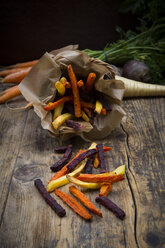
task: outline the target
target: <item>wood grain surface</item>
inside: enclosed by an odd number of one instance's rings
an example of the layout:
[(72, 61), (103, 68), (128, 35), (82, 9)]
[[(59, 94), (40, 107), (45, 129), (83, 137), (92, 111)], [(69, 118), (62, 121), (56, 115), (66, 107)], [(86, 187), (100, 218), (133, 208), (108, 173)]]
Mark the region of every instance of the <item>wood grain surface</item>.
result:
[[(55, 160), (59, 159), (62, 155), (54, 153), (54, 148), (61, 145), (61, 141), (51, 138), (46, 131), (41, 128), (40, 121), (32, 109), (19, 112), (14, 112), (8, 109), (6, 105), (0, 105), (0, 166), (1, 170), (0, 177), (0, 247), (3, 248), (37, 248), (41, 247), (48, 248), (61, 247), (65, 248), (70, 247), (114, 248), (125, 247), (130, 248), (161, 247), (165, 247), (165, 213), (164, 209), (165, 201), (165, 185), (164, 181), (165, 151), (165, 98), (151, 98), (153, 99), (125, 100), (123, 104), (128, 113), (128, 117), (125, 123), (122, 123), (121, 127), (113, 131), (103, 142), (106, 145), (112, 146), (112, 151), (106, 153), (106, 159), (107, 167), (111, 170), (122, 164), (126, 164), (126, 176), (124, 181), (114, 184), (113, 188), (108, 197), (123, 209), (126, 214), (126, 218), (122, 221), (117, 218), (109, 211), (95, 202), (95, 198), (98, 194), (98, 191), (91, 191), (83, 190), (91, 200), (103, 212), (103, 218), (93, 215), (92, 221), (88, 222), (84, 220), (76, 214), (67, 206), (52, 192), (52, 196), (66, 209), (66, 217), (62, 218), (58, 217), (54, 211), (47, 205), (38, 192), (34, 185), (34, 178), (41, 178), (45, 186), (53, 174), (49, 168)], [(89, 144), (78, 137), (63, 143), (64, 144), (73, 144), (73, 156), (79, 149), (88, 148)], [(60, 189), (68, 193), (68, 184)]]

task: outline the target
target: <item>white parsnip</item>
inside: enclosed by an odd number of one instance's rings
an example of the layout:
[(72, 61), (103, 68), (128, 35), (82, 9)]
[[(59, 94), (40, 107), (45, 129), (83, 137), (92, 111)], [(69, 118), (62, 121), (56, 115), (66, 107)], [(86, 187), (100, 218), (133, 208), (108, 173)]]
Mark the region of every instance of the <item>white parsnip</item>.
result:
[(150, 84), (136, 81), (134, 80), (129, 79), (119, 76), (116, 75), (115, 78), (116, 80), (120, 80), (124, 82), (125, 87), (124, 98), (138, 97), (153, 96), (165, 96), (165, 86), (163, 85)]

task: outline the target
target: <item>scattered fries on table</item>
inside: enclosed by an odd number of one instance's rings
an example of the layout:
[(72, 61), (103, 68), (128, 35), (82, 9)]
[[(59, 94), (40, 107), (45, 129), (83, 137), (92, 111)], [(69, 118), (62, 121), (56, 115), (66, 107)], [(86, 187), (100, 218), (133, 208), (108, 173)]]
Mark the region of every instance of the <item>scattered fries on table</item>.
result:
[[(70, 120), (70, 119), (76, 123), (76, 121), (80, 122), (83, 121), (93, 123), (93, 120), (96, 115), (106, 115), (109, 110), (110, 112), (109, 104), (104, 99), (103, 95), (94, 88), (94, 84), (97, 78), (96, 73), (90, 72), (87, 78), (81, 78), (77, 79), (78, 75), (76, 75), (71, 64), (67, 68), (68, 78), (62, 76), (59, 81), (55, 82), (55, 87), (57, 91), (56, 98), (55, 96), (54, 102), (50, 102), (43, 108), (47, 111), (53, 111), (52, 116), (53, 121), (52, 124), (54, 129), (57, 130), (65, 123), (66, 125), (66, 120)], [(73, 126), (68, 126), (76, 132), (80, 131), (82, 129), (74, 129), (75, 125)], [(68, 117), (70, 113), (72, 116)]]
[[(35, 180), (35, 185), (45, 200), (55, 211), (60, 217), (64, 217), (65, 212), (55, 200), (55, 202), (49, 193), (53, 192), (59, 197), (75, 212), (79, 215), (86, 220), (91, 220), (92, 216), (84, 207), (91, 211), (92, 213), (102, 217), (102, 213), (87, 197), (81, 190), (72, 185), (69, 188), (69, 192), (78, 199), (80, 203), (68, 194), (64, 192), (57, 189), (58, 188), (71, 183), (80, 187), (89, 189), (90, 191), (95, 190), (99, 190), (100, 192), (96, 198), (96, 202), (104, 206), (122, 220), (124, 219), (125, 215), (124, 211), (120, 208), (107, 197), (112, 189), (112, 184), (124, 180), (125, 169), (125, 165), (121, 165), (112, 171), (107, 171), (106, 167), (102, 165), (102, 162), (105, 163), (104, 156), (104, 152), (110, 151), (112, 147), (107, 147), (100, 143), (96, 144), (94, 141), (87, 150), (80, 150), (69, 162), (72, 152), (72, 145), (55, 148), (55, 152), (64, 154), (63, 157), (52, 166), (49, 168), (54, 171), (57, 171), (48, 183), (47, 187), (45, 188), (42, 182)], [(104, 172), (95, 174), (92, 174), (92, 170), (87, 167), (98, 169), (94, 165), (94, 160), (98, 153), (99, 163), (98, 168), (104, 169)], [(85, 205), (83, 208), (81, 204)]]

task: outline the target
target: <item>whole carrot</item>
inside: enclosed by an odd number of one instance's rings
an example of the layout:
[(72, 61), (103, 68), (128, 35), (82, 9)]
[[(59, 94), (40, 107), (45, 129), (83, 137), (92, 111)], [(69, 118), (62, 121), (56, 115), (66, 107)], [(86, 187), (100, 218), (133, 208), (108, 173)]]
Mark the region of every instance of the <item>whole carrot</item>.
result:
[(94, 82), (96, 78), (96, 74), (94, 73), (90, 73), (88, 76), (87, 81), (85, 87), (85, 89), (88, 91), (86, 92), (90, 92), (94, 84)]
[(102, 217), (102, 214), (100, 210), (96, 208), (92, 202), (78, 189), (74, 186), (70, 186), (69, 189), (69, 190), (82, 204), (94, 213), (99, 216)]
[(93, 217), (73, 198), (67, 194), (58, 190), (59, 189), (55, 189), (55, 194), (61, 198), (64, 202), (78, 214), (82, 217), (87, 220), (89, 220)]
[(20, 83), (25, 77), (31, 69), (31, 67), (30, 67), (23, 69), (17, 72), (15, 72), (6, 76), (3, 80), (2, 78), (2, 83)]
[(11, 66), (11, 68), (18, 68), (31, 67), (35, 65), (38, 61), (39, 60), (34, 60), (32, 61), (31, 61), (19, 63), (16, 64)]
[(70, 65), (66, 68), (68, 69), (68, 73), (70, 80), (72, 88), (73, 95), (74, 101), (74, 107), (75, 115), (77, 118), (81, 117), (82, 113), (81, 115), (81, 107), (80, 100), (79, 91), (77, 83), (77, 80), (75, 74), (71, 65)]
[(14, 69), (9, 69), (0, 71), (0, 76), (3, 77), (4, 77), (10, 74), (21, 71), (23, 69), (21, 68), (12, 68)]
[(65, 96), (55, 102), (53, 103), (49, 103), (48, 105), (44, 106), (44, 109), (47, 111), (53, 110), (54, 109), (58, 106), (68, 101), (71, 101), (73, 98), (73, 96)]
[(9, 100), (17, 96), (21, 95), (21, 93), (18, 87), (19, 86), (14, 86), (2, 92), (0, 98), (0, 104), (4, 103)]

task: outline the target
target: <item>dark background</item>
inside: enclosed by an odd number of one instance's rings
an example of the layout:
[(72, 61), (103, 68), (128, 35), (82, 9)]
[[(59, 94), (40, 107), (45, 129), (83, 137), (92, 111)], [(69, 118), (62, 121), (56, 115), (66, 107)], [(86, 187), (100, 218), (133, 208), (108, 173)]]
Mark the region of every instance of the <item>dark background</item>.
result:
[(71, 44), (79, 44), (79, 49), (81, 50), (87, 48), (96, 50), (103, 49), (106, 45), (106, 44), (117, 40), (119, 37), (115, 30), (116, 26), (120, 26), (125, 30), (135, 28), (137, 21), (133, 16), (126, 14), (122, 14), (118, 11), (120, 6), (123, 1), (119, 0), (114, 1), (102, 0), (81, 1), (77, 0), (59, 1), (55, 0), (51, 1), (35, 1), (29, 0), (25, 1), (11, 0), (6, 1), (2, 0), (0, 6), (0, 65), (7, 65), (39, 58), (43, 53)]

